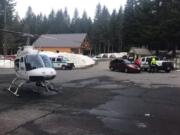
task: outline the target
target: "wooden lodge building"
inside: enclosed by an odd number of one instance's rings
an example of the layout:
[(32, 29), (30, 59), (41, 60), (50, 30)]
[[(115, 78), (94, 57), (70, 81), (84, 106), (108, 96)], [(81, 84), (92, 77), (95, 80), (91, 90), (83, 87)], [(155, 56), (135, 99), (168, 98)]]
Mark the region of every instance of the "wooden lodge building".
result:
[(88, 38), (86, 33), (74, 33), (72, 34), (51, 34), (41, 35), (33, 44), (34, 47), (42, 51), (46, 51), (57, 52), (64, 52), (80, 54), (91, 54), (91, 49), (92, 49)]

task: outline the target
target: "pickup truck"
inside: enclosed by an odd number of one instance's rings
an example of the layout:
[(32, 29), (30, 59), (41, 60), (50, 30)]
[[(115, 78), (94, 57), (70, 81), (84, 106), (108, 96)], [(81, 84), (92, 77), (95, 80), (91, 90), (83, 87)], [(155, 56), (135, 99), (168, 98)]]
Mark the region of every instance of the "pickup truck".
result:
[(156, 61), (156, 71), (162, 70), (166, 72), (171, 72), (169, 71), (173, 70), (173, 62), (168, 60), (163, 60), (162, 58), (162, 60), (155, 56), (145, 56), (147, 57), (141, 57), (141, 69), (147, 71), (149, 71), (150, 67), (149, 64), (152, 58), (153, 57), (155, 57)]
[(52, 57), (50, 58), (52, 62), (54, 68), (57, 69), (67, 70), (67, 69), (71, 70), (75, 68), (74, 63), (70, 61), (70, 60), (65, 57), (61, 56), (57, 56), (59, 57)]

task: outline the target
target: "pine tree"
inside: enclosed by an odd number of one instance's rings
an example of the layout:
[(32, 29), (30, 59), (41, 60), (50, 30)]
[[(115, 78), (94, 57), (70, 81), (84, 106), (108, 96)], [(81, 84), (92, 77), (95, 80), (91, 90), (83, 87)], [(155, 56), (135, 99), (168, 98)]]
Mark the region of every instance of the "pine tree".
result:
[(80, 27), (81, 29), (80, 22), (79, 13), (77, 9), (74, 10), (74, 15), (72, 19), (71, 26), (71, 30), (73, 33), (77, 33), (80, 32)]
[(54, 10), (52, 10), (48, 17), (48, 25), (47, 30), (48, 28), (48, 33), (51, 34), (55, 33), (56, 30), (55, 25), (56, 27), (55, 18), (56, 15)]
[(138, 39), (137, 39), (139, 36), (137, 32), (137, 25), (138, 25), (136, 21), (135, 11), (136, 1), (134, 0), (127, 0), (127, 5), (126, 3), (124, 14), (123, 29), (123, 41), (124, 41), (123, 45), (123, 49), (126, 51), (128, 51), (131, 46), (139, 44), (138, 43)]
[(36, 34), (36, 29), (35, 25), (36, 21), (36, 16), (33, 11), (31, 7), (28, 7), (28, 9), (26, 13), (25, 19), (23, 19), (23, 32), (34, 34)]
[[(14, 0), (1, 0), (0, 3), (0, 28), (3, 29), (1, 28), (8, 29), (12, 29), (13, 22), (14, 18), (14, 8), (15, 4)], [(3, 48), (1, 52), (2, 53), (6, 55), (8, 51), (8, 49), (13, 42), (14, 38), (13, 38), (12, 34), (2, 33), (0, 35), (0, 47)]]
[(102, 13), (102, 9), (100, 3), (96, 6), (96, 11), (93, 25), (92, 26), (91, 33), (90, 31), (90, 36), (93, 46), (93, 50), (95, 54), (101, 53), (102, 52), (101, 49), (101, 41), (102, 39), (100, 27), (101, 27), (100, 17)]

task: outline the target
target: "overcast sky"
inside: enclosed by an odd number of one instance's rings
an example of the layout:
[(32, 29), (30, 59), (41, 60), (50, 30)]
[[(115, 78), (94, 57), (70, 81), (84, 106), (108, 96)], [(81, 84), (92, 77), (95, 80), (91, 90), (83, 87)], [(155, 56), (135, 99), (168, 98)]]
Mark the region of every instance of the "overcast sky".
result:
[(85, 9), (89, 17), (94, 18), (96, 7), (97, 4), (99, 3), (106, 6), (110, 12), (111, 13), (113, 9), (115, 9), (119, 10), (119, 9), (122, 4), (123, 7), (126, 2), (126, 0), (15, 0), (16, 2), (16, 10), (20, 16), (21, 18), (25, 16), (28, 6), (31, 6), (35, 14), (39, 14), (40, 13), (48, 15), (53, 8), (56, 12), (59, 8), (64, 10), (65, 6), (68, 10), (69, 15), (72, 17), (74, 12), (74, 9), (77, 8), (79, 12), (80, 17)]

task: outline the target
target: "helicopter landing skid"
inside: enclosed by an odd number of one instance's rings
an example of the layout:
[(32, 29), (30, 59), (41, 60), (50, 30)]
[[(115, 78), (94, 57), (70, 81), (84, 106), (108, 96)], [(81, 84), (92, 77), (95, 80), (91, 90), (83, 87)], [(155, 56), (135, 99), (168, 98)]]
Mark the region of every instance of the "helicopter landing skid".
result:
[(45, 88), (46, 92), (53, 91), (58, 92), (58, 90), (56, 90), (54, 84), (52, 82), (46, 81), (42, 81), (40, 82), (36, 82), (36, 86), (42, 87)]
[[(26, 83), (26, 80), (21, 79), (17, 77), (14, 79), (13, 80), (8, 89), (6, 89), (16, 96), (19, 96), (18, 92), (20, 87), (22, 87), (23, 84)], [(12, 91), (12, 88), (15, 88), (15, 91)]]

